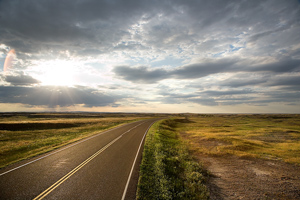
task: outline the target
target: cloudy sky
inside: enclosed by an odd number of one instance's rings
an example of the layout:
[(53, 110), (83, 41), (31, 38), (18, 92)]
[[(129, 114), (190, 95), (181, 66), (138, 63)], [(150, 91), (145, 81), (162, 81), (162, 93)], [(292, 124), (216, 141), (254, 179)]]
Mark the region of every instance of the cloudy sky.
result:
[(230, 113), (300, 113), (300, 2), (296, 0), (139, 0), (25, 0), (0, 0), (0, 111), (88, 111), (111, 112), (159, 112)]

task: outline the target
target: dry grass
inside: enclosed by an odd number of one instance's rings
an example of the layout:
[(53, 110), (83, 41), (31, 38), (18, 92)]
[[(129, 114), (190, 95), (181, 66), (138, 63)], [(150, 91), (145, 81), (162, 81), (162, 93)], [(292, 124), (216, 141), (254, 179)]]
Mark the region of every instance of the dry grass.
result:
[(271, 159), (278, 159), (286, 162), (300, 164), (300, 115), (274, 115), (269, 115), (192, 115), (187, 119), (177, 119), (178, 124), (177, 129), (181, 134), (182, 137), (190, 142), (192, 147), (195, 152), (218, 156), (228, 154), (233, 154), (238, 156), (255, 157)]

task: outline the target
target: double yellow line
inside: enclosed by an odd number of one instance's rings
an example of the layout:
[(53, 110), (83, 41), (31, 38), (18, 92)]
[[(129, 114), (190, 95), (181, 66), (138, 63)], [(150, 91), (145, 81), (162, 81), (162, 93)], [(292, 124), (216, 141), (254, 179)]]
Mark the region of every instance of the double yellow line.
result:
[(92, 160), (97, 156), (100, 154), (110, 146), (122, 137), (126, 132), (124, 133), (115, 139), (98, 151), (83, 162), (67, 174), (51, 186), (43, 192), (33, 199), (34, 200), (39, 200), (44, 198), (45, 197), (55, 189), (69, 178), (84, 166)]

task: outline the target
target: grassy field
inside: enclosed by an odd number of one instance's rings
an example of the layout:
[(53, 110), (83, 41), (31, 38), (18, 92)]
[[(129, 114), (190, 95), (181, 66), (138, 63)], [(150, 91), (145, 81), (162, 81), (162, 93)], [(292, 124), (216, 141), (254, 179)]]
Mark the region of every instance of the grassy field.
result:
[(274, 114), (246, 115), (225, 115), (217, 114), (215, 115), (190, 115), (182, 121), (178, 120), (176, 131), (181, 133), (180, 135), (191, 144), (191, 147), (195, 153), (202, 153), (217, 156), (221, 156), (227, 154), (231, 154), (239, 156), (253, 157), (280, 160), (300, 165), (300, 115)]
[[(197, 155), (223, 156), (232, 155), (240, 157), (248, 157), (277, 160), (300, 165), (300, 115), (274, 114), (245, 115), (241, 114), (230, 115), (220, 114), (178, 114), (169, 119), (160, 121), (153, 125), (146, 137), (137, 195), (137, 199), (208, 199), (208, 193), (204, 184), (207, 173), (200, 164), (194, 161), (190, 154)], [(132, 114), (116, 113), (106, 114), (84, 113), (1, 113), (0, 118), (0, 167), (43, 153), (92, 135), (121, 124), (152, 117), (166, 117), (171, 115), (143, 114)]]
[[(209, 192), (205, 185), (207, 184), (206, 179), (208, 172), (203, 169), (201, 163), (195, 162), (191, 156), (197, 158), (205, 156), (212, 158), (232, 158), (232, 154), (237, 158), (252, 158), (249, 160), (277, 160), (298, 165), (300, 165), (300, 115), (271, 114), (249, 115), (236, 114), (232, 115), (216, 114), (212, 115), (182, 114), (178, 114), (172, 118), (155, 123), (148, 133), (145, 144), (142, 163), (140, 167), (140, 176), (137, 194), (137, 199), (209, 199)], [(251, 169), (247, 175), (248, 179), (250, 176)], [(256, 167), (261, 167), (259, 164), (255, 165), (251, 164)], [(241, 180), (237, 179), (231, 179), (237, 182)], [(242, 185), (248, 188), (251, 185)], [(211, 159), (209, 161), (220, 161)], [(269, 185), (264, 188), (268, 190)], [(242, 164), (240, 167), (245, 168)], [(231, 167), (227, 164), (227, 168)], [(285, 173), (281, 171), (278, 173)]]
[(0, 116), (0, 167), (3, 167), (7, 165), (54, 149), (92, 135), (121, 124), (145, 118), (154, 116), (156, 115), (128, 114), (117, 113), (107, 114), (79, 113), (79, 114), (58, 113), (2, 113)]
[(170, 119), (168, 120), (163, 120), (154, 124), (148, 132), (145, 143), (142, 163), (140, 167), (140, 175), (137, 194), (137, 199), (143, 200), (150, 199), (148, 200), (157, 199), (190, 199), (208, 199), (208, 193), (204, 183), (205, 179), (203, 175), (206, 173), (199, 164), (192, 159), (185, 144), (181, 142), (175, 129), (177, 122)]

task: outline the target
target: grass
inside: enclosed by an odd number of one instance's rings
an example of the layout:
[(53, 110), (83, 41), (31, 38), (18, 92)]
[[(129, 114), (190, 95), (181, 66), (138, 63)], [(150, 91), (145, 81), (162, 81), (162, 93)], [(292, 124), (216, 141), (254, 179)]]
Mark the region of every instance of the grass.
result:
[(285, 162), (292, 163), (300, 165), (300, 115), (270, 114), (262, 114), (260, 115), (190, 115), (187, 119), (181, 118), (175, 119), (178, 123), (176, 130), (181, 133), (180, 135), (191, 144), (192, 149), (197, 153), (201, 153), (218, 156), (231, 155), (281, 160)]
[(199, 164), (192, 159), (185, 144), (181, 142), (175, 129), (177, 123), (171, 119), (160, 121), (154, 124), (149, 131), (146, 138), (143, 155), (143, 159), (140, 168), (140, 175), (137, 193), (137, 199), (144, 200), (151, 199), (208, 199), (208, 193), (204, 183), (205, 179), (203, 175), (206, 173)]
[(0, 123), (0, 167), (4, 167), (15, 162), (35, 156), (49, 151), (90, 136), (110, 128), (121, 124), (130, 122), (150, 116), (135, 115), (133, 114), (105, 114), (76, 114), (42, 113), (38, 114), (34, 113), (9, 114), (1, 114)]

